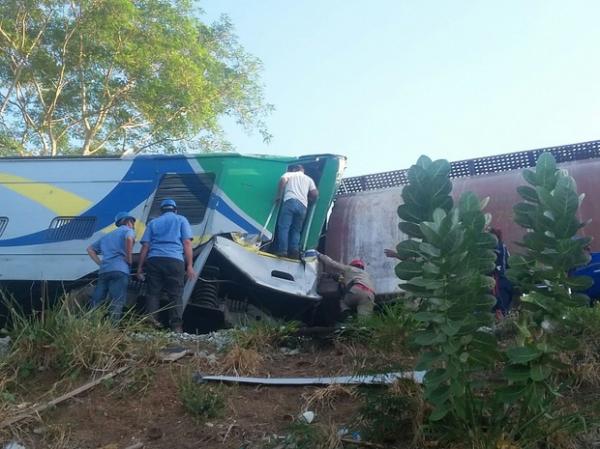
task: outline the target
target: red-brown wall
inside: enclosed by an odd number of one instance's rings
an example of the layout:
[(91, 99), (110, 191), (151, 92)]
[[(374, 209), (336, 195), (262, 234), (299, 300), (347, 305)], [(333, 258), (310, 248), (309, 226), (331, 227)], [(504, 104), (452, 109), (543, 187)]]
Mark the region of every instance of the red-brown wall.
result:
[[(401, 203), (402, 186), (386, 189), (363, 192), (337, 197), (328, 224), (326, 251), (332, 258), (346, 263), (356, 257), (361, 257), (367, 264), (367, 269), (374, 279), (378, 294), (387, 294), (397, 291), (398, 280), (393, 271), (396, 261), (385, 257), (382, 251), (386, 248), (393, 248), (407, 237), (398, 230), (399, 219), (395, 211)], [(453, 196), (456, 198), (466, 191), (472, 191), (482, 198), (487, 197), (491, 198), (485, 211), (492, 214), (492, 225), (501, 229), (506, 243), (512, 252), (518, 252), (519, 248), (513, 243), (521, 239), (523, 230), (512, 221), (512, 208), (520, 199), (516, 191), (517, 186), (525, 184), (520, 170), (455, 179), (453, 179)], [(579, 192), (587, 194), (579, 211), (581, 221), (592, 218), (592, 223), (582, 230), (581, 235), (593, 237), (592, 251), (600, 251), (600, 202), (597, 198), (600, 194), (600, 159), (589, 159), (560, 164), (560, 168), (567, 170), (577, 183)]]

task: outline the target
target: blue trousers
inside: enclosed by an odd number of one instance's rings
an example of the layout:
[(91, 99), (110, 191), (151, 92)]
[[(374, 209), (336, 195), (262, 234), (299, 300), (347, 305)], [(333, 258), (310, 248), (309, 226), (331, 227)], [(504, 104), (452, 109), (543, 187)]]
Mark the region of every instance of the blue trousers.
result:
[(307, 208), (298, 199), (288, 199), (282, 205), (277, 225), (277, 238), (275, 248), (276, 255), (288, 255), (293, 257), (297, 257), (299, 253), (300, 238), (307, 211)]
[(92, 307), (97, 307), (105, 301), (108, 293), (112, 299), (109, 306), (109, 310), (112, 320), (117, 321), (121, 318), (123, 308), (126, 302), (128, 281), (129, 281), (129, 275), (120, 271), (109, 271), (111, 272), (100, 273), (97, 284), (91, 299)]
[(495, 295), (497, 300), (496, 304), (493, 309), (495, 311), (500, 310), (504, 316), (510, 311), (512, 301), (513, 289), (511, 282), (507, 278), (503, 276), (496, 277), (496, 282), (497, 282)]

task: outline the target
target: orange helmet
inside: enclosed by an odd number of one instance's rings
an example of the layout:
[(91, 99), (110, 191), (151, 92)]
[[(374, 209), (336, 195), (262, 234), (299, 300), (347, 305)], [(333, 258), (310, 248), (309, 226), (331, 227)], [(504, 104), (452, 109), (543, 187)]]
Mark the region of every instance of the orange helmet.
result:
[(349, 265), (359, 268), (364, 270), (365, 266), (364, 262), (360, 259), (358, 258), (352, 260)]

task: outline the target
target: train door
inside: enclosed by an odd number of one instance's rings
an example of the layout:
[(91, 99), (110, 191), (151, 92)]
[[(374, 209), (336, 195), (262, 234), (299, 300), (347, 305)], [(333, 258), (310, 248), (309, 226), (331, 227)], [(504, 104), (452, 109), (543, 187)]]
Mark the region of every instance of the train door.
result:
[[(322, 158), (317, 158), (306, 161), (301, 160), (288, 166), (287, 170), (290, 171), (293, 166), (299, 164), (304, 167), (304, 173), (313, 179), (318, 190), (326, 160)], [(300, 250), (302, 251), (306, 249), (306, 239), (310, 231), (312, 224), (312, 219), (314, 211), (315, 203), (309, 203), (306, 216), (301, 234), (300, 243)], [(277, 230), (275, 227), (274, 237), (270, 244), (263, 247), (268, 250), (266, 251), (273, 252), (274, 250), (274, 243), (277, 238)], [(278, 221), (281, 208), (279, 208), (277, 216), (275, 219), (275, 224)]]

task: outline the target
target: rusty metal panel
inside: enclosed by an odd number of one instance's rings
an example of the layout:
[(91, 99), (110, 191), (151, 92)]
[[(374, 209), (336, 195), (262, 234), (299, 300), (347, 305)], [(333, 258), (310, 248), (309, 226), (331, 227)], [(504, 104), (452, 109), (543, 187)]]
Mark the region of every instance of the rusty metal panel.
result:
[[(387, 294), (399, 291), (397, 287), (399, 282), (394, 273), (395, 260), (386, 258), (383, 252), (384, 248), (393, 248), (406, 237), (398, 229), (399, 220), (396, 211), (401, 202), (402, 186), (385, 189), (366, 191), (339, 196), (336, 200), (329, 221), (327, 236), (326, 253), (335, 259), (346, 263), (355, 257), (361, 257), (367, 263), (367, 269), (374, 279), (377, 294)], [(517, 186), (525, 184), (520, 169), (496, 173), (453, 179), (453, 196), (456, 198), (466, 191), (473, 191), (481, 198), (486, 197), (490, 198), (486, 211), (492, 214), (492, 225), (502, 230), (506, 242), (511, 252), (516, 253), (520, 248), (514, 243), (521, 240), (524, 230), (513, 222), (512, 208), (520, 199), (516, 191)], [(579, 192), (587, 194), (579, 213), (580, 220), (593, 220), (584, 230), (580, 234), (593, 237), (592, 251), (600, 251), (600, 203), (596, 198), (600, 190), (600, 159), (591, 158), (584, 160), (577, 160), (559, 164), (559, 168), (566, 169), (577, 182)]]
[(330, 218), (328, 226), (326, 244), (326, 252), (330, 257), (343, 263), (349, 263), (354, 257), (361, 257), (367, 265), (366, 269), (373, 278), (377, 295), (398, 291), (399, 280), (395, 277), (394, 270), (397, 261), (385, 257), (383, 252), (384, 248), (394, 248), (398, 242), (407, 237), (398, 229), (399, 220), (396, 210), (401, 201), (402, 186), (384, 190), (363, 192), (350, 196), (340, 197), (336, 199)]

